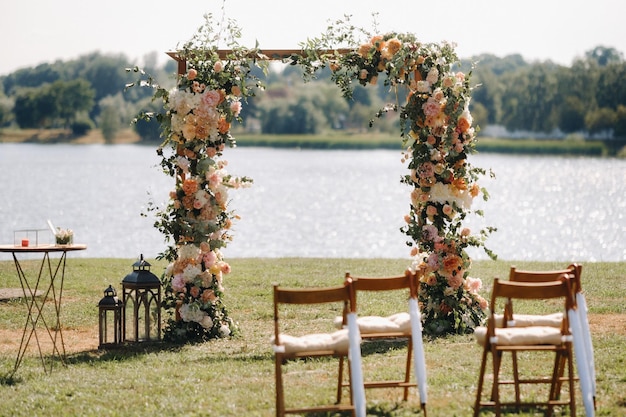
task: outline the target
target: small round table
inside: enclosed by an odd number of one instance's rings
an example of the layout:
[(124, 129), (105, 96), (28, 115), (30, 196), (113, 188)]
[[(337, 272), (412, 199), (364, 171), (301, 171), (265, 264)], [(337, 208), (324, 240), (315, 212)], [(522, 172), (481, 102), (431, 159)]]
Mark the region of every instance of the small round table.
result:
[[(13, 371), (13, 375), (18, 369), (30, 342), (34, 338), (38, 348), (40, 358), (45, 372), (48, 371), (44, 357), (37, 325), (42, 324), (40, 331), (46, 331), (42, 336), (48, 335), (52, 344), (52, 351), (49, 368), (51, 373), (54, 356), (57, 356), (65, 365), (65, 349), (60, 320), (62, 295), (65, 271), (67, 252), (87, 249), (86, 245), (80, 244), (72, 244), (70, 245), (40, 245), (32, 246), (0, 245), (0, 252), (12, 253), (17, 273), (27, 305), (27, 317), (23, 329), (19, 350)], [(36, 277), (28, 277), (22, 267), (17, 255), (28, 253), (42, 253), (43, 257)], [(44, 307), (51, 296), (54, 314), (46, 320), (44, 313)], [(56, 263), (51, 262), (50, 253), (60, 253), (61, 256)], [(43, 295), (39, 300), (37, 297), (38, 292)]]

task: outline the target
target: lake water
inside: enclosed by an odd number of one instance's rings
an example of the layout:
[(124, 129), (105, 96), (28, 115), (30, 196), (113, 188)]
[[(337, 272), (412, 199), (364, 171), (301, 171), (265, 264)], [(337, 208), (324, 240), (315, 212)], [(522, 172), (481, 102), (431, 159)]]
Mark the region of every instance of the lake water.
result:
[[(291, 150), (262, 148), (238, 148), (225, 150), (230, 174), (253, 177), (255, 182), (251, 188), (232, 191), (230, 207), (242, 217), (233, 227), (234, 240), (224, 251), (225, 257), (302, 257), (408, 258), (409, 249), (405, 244), (406, 236), (399, 231), (409, 207), (409, 187), (398, 182), (406, 169), (400, 161), (400, 152), (389, 150), (341, 151)], [(74, 229), (76, 242), (88, 244), (88, 250), (74, 253), (71, 257), (94, 257), (137, 258), (141, 252), (150, 259), (166, 248), (163, 237), (152, 225), (154, 219), (141, 216), (150, 200), (162, 205), (173, 187), (173, 180), (161, 172), (157, 165), (160, 160), (153, 147), (137, 145), (60, 145), (0, 144), (0, 167), (2, 171), (0, 215), (0, 243), (13, 243), (15, 229), (45, 229), (48, 218), (57, 226)], [(468, 226), (474, 230), (487, 224), (499, 229), (489, 238), (487, 246), (505, 260), (570, 261), (626, 261), (626, 161), (617, 159), (520, 156), (485, 154), (471, 156), (471, 164), (495, 171), (496, 178), (481, 181), (492, 196), (488, 202), (476, 199), (474, 207), (484, 209), (485, 217), (469, 219)], [(483, 252), (471, 251), (473, 259), (487, 259)], [(42, 232), (45, 239), (51, 239), (50, 233)]]

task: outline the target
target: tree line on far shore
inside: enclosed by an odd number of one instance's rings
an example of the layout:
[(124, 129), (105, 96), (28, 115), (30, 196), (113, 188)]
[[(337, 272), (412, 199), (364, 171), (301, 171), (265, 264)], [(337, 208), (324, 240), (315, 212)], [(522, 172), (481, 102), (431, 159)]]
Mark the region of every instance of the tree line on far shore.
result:
[[(527, 62), (519, 55), (511, 55), (501, 58), (488, 54), (461, 60), (459, 70), (470, 72), (473, 88), (471, 109), (476, 124), (484, 128), (495, 127), (498, 136), (598, 139), (603, 140), (626, 140), (626, 64), (622, 53), (612, 48), (598, 46), (566, 67), (552, 62)], [(106, 141), (112, 141), (120, 130), (130, 125), (132, 119), (142, 111), (157, 110), (150, 88), (125, 89), (125, 85), (134, 81), (135, 74), (124, 69), (137, 65), (123, 55), (105, 55), (95, 52), (70, 61), (58, 61), (18, 70), (0, 78), (0, 128), (61, 128), (71, 130), (77, 137), (93, 129), (100, 129)], [(304, 83), (298, 66), (274, 65), (266, 76), (259, 68), (255, 75), (264, 81), (266, 88), (244, 103), (242, 114), (245, 124), (240, 128), (252, 133), (281, 134), (322, 134), (332, 131), (361, 132), (370, 131), (399, 134), (398, 117), (392, 114), (375, 115), (389, 103), (403, 103), (380, 79), (376, 86), (355, 86), (353, 100), (346, 101), (331, 80), (329, 70), (323, 71), (316, 80)], [(144, 56), (142, 68), (165, 86), (175, 87), (176, 62), (171, 60), (159, 65), (158, 53), (153, 52)], [(141, 121), (132, 127), (144, 141), (159, 141), (158, 123)]]

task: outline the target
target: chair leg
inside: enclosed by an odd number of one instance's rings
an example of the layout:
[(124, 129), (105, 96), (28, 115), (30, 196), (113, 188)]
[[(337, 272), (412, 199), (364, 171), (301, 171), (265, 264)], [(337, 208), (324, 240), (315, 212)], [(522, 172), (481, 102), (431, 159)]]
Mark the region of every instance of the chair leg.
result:
[(575, 393), (574, 388), (574, 382), (573, 355), (571, 347), (571, 343), (568, 348), (566, 353), (567, 357), (568, 371), (569, 391), (570, 399), (570, 416), (575, 417), (576, 415)]
[(493, 379), (492, 398), (495, 404), (495, 416), (500, 417), (501, 413), (501, 407), (499, 394), (500, 376), (500, 368), (502, 357), (502, 352), (498, 352), (492, 349), (493, 373)]
[[(515, 400), (517, 404), (521, 404), (520, 387), (520, 381), (518, 367), (517, 355), (515, 351), (512, 351), (512, 366), (514, 382)], [(519, 407), (515, 410), (519, 412)]]
[(351, 405), (354, 405), (353, 398), (352, 379), (351, 362), (349, 358), (347, 358), (348, 365), (347, 369), (348, 368), (349, 392), (350, 402)]
[[(404, 388), (403, 400), (406, 401), (408, 400), (408, 396), (409, 390), (408, 383), (410, 382), (411, 370), (411, 363), (412, 355), (413, 351), (412, 338), (409, 337), (407, 345), (407, 356), (405, 372), (405, 378), (404, 382), (407, 384)], [(416, 379), (417, 381), (417, 374)]]
[(478, 417), (480, 409), (481, 398), (484, 381), (484, 372), (485, 374), (487, 356), (489, 351), (484, 347), (483, 351), (479, 373), (479, 377), (476, 397), (474, 409), (474, 417)]
[(283, 358), (276, 354), (275, 361), (275, 380), (276, 398), (276, 417), (282, 417), (285, 415), (284, 410), (284, 393), (283, 389), (282, 368), (281, 363)]
[(344, 357), (342, 356), (339, 358), (338, 373), (337, 398), (336, 403), (336, 404), (340, 404), (342, 399), (343, 380), (344, 362)]
[[(561, 388), (561, 384), (560, 380), (563, 374), (564, 366), (563, 359), (562, 361), (563, 356), (560, 352), (556, 352), (554, 361), (554, 365), (551, 382), (549, 395), (548, 399), (549, 401), (558, 400), (560, 397)], [(546, 417), (551, 417), (553, 414), (553, 407), (550, 403), (548, 405)]]

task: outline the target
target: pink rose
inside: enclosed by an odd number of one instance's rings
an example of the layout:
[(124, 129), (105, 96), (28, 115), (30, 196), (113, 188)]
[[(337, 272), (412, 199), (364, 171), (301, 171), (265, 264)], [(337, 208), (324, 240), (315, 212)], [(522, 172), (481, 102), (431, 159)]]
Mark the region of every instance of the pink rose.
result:
[(187, 78), (191, 81), (193, 81), (197, 76), (197, 70), (192, 68), (188, 70)]
[(434, 165), (430, 162), (427, 162), (423, 163), (418, 167), (419, 171), (419, 177), (423, 179), (424, 178), (429, 178), (433, 176), (434, 176)]
[(242, 106), (241, 102), (237, 101), (235, 101), (230, 104), (230, 109), (234, 116), (237, 117), (239, 114), (242, 108)]
[(219, 103), (221, 99), (221, 97), (218, 91), (214, 90), (206, 90), (202, 97), (202, 102), (206, 105), (210, 107), (216, 107)]
[(203, 258), (204, 263), (206, 268), (211, 268), (215, 263), (217, 259), (217, 258), (216, 254), (212, 251), (208, 252), (206, 252)]
[(433, 270), (437, 270), (438, 268), (439, 260), (439, 256), (435, 253), (431, 253), (428, 258), (427, 260), (427, 264), (429, 268)]
[(183, 292), (185, 288), (185, 283), (182, 274), (177, 274), (173, 277), (172, 282), (172, 289), (176, 292)]
[(427, 117), (435, 117), (440, 113), (441, 109), (441, 104), (435, 100), (431, 98), (429, 98), (422, 106), (424, 113)]
[(477, 293), (482, 287), (482, 283), (481, 279), (477, 278), (467, 277), (465, 282), (465, 286), (468, 291), (473, 293)]

